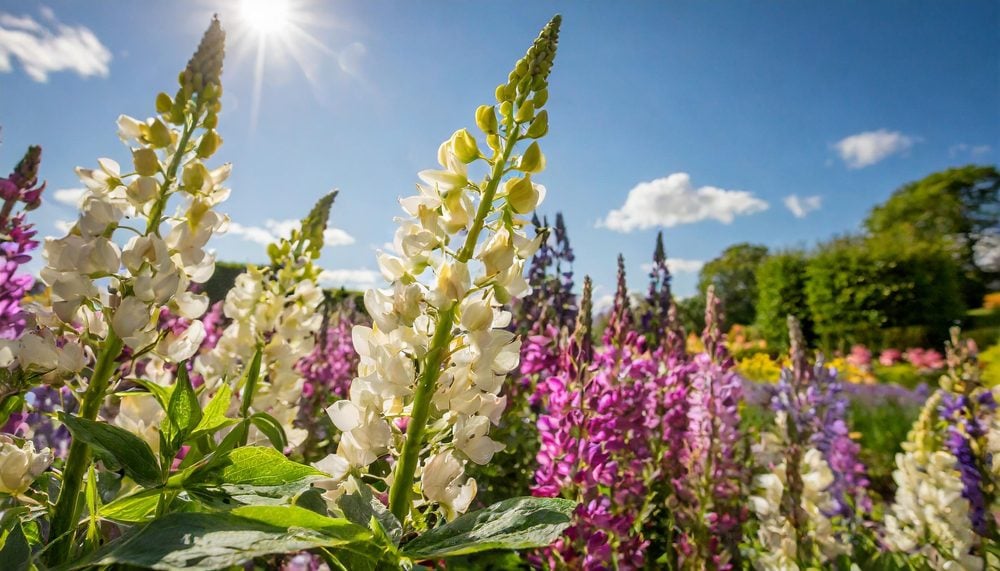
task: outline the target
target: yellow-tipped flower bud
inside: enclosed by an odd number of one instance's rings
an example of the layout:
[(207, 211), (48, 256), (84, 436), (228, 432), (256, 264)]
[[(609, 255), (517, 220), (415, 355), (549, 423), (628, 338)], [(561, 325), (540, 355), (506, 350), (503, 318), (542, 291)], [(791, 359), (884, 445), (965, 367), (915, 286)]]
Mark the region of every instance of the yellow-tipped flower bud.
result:
[(481, 105), (476, 112), (476, 123), (478, 128), (488, 135), (496, 134), (498, 131), (498, 124), (494, 107), (490, 105)]
[(527, 136), (531, 138), (539, 138), (544, 136), (548, 130), (548, 119), (547, 110), (541, 110), (532, 121), (526, 133)]
[(538, 192), (531, 183), (530, 177), (512, 178), (505, 183), (505, 189), (507, 196), (507, 202), (517, 214), (526, 214), (534, 210), (538, 202), (539, 196)]
[(157, 148), (164, 148), (171, 144), (172, 140), (170, 131), (164, 123), (159, 119), (155, 119), (145, 135), (150, 144)]
[[(208, 100), (218, 96), (220, 92), (216, 89), (221, 86), (221, 77), (224, 55), (225, 34), (217, 17), (215, 17), (202, 38), (198, 47), (181, 76), (181, 84), (185, 93), (204, 95)], [(217, 88), (205, 93), (207, 85), (213, 85)]]
[(531, 121), (534, 116), (534, 103), (529, 99), (520, 105), (515, 116), (515, 120), (519, 123), (525, 123)]
[(454, 133), (451, 140), (452, 147), (452, 151), (457, 158), (462, 162), (467, 164), (472, 162), (479, 158), (479, 150), (475, 138), (465, 129), (461, 129)]
[(169, 95), (161, 92), (157, 95), (156, 102), (156, 111), (161, 114), (169, 113), (173, 105), (173, 102)]
[(135, 170), (140, 176), (153, 176), (159, 172), (160, 165), (155, 151), (149, 148), (141, 148), (133, 152), (133, 159)]
[(207, 158), (214, 154), (218, 148), (222, 143), (221, 137), (213, 130), (208, 130), (202, 137), (197, 148), (197, 156), (200, 158)]
[(542, 88), (536, 92), (533, 98), (533, 102), (536, 109), (540, 109), (544, 106), (547, 101), (548, 97), (548, 93), (547, 89)]
[(510, 117), (513, 109), (513, 105), (511, 101), (504, 101), (500, 106), (500, 114), (504, 117)]
[(537, 142), (532, 142), (521, 157), (517, 167), (518, 170), (529, 173), (538, 173), (545, 169), (545, 160), (543, 155)]

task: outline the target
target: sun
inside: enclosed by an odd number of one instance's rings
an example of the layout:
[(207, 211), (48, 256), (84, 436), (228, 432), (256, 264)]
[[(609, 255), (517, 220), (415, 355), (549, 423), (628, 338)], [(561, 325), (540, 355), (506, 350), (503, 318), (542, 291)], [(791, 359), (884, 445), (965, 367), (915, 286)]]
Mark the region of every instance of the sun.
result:
[(251, 30), (263, 36), (279, 35), (288, 30), (291, 18), (290, 0), (241, 0), (240, 13), (244, 22)]

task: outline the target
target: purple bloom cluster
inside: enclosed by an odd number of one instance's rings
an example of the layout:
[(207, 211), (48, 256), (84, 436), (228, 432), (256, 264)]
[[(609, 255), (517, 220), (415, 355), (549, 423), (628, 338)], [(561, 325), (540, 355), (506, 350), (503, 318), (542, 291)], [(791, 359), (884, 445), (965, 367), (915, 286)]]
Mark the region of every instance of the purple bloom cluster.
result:
[(772, 410), (786, 412), (789, 428), (789, 436), (796, 445), (814, 447), (822, 453), (834, 476), (834, 480), (828, 489), (836, 505), (836, 511), (826, 516), (839, 515), (853, 520), (857, 509), (867, 513), (871, 508), (871, 500), (866, 491), (868, 484), (865, 465), (859, 460), (860, 446), (850, 438), (847, 418), (848, 396), (835, 368), (823, 366), (822, 360), (811, 366), (806, 355), (805, 344), (797, 319), (789, 317), (792, 366), (783, 368), (771, 402)]
[[(359, 358), (353, 347), (352, 336), (353, 327), (366, 321), (349, 299), (335, 310), (327, 311), (327, 325), (322, 328), (313, 351), (298, 362), (296, 368), (305, 380), (303, 387), (303, 399), (308, 402), (314, 401), (319, 405), (328, 405), (334, 400), (347, 398), (350, 385), (356, 374)], [(313, 415), (316, 407), (304, 406), (300, 409)]]
[(737, 447), (741, 439), (739, 407), (742, 396), (742, 379), (732, 370), (733, 362), (726, 349), (720, 327), (722, 319), (720, 302), (710, 286), (706, 306), (706, 326), (703, 336), (705, 352), (694, 356), (689, 378), (687, 426), (682, 462), (686, 472), (682, 498), (677, 519), (684, 533), (680, 537), (682, 559), (688, 568), (707, 567), (718, 569), (734, 569), (739, 559), (738, 547), (742, 524), (746, 517), (746, 511), (741, 502), (744, 469), (737, 456)]
[(992, 481), (990, 468), (993, 460), (986, 444), (988, 425), (998, 409), (993, 392), (981, 385), (974, 344), (960, 342), (957, 329), (953, 329), (951, 341), (947, 346), (948, 373), (942, 380), (942, 396), (938, 409), (939, 416), (944, 423), (943, 444), (956, 459), (963, 486), (963, 496), (969, 501), (971, 526), (975, 533), (983, 537), (989, 537), (996, 532), (997, 522), (987, 509), (994, 503), (995, 485)]
[[(41, 155), (41, 147), (31, 146), (8, 178), (0, 178), (0, 198), (3, 202), (0, 208), (0, 276), (0, 338), (11, 339), (19, 337), (25, 326), (25, 315), (19, 303), (34, 284), (34, 279), (28, 274), (18, 273), (20, 266), (31, 260), (30, 252), (38, 246), (33, 225), (26, 222), (24, 213), (38, 207), (41, 203), (41, 194), (45, 186), (44, 182), (39, 185), (37, 176)], [(19, 204), (23, 210), (17, 212)]]

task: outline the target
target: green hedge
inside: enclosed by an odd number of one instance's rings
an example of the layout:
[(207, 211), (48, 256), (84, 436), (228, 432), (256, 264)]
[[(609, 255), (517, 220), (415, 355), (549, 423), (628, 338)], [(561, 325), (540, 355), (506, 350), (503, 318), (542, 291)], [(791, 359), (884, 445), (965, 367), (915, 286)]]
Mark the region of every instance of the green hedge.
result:
[(820, 248), (807, 263), (805, 292), (815, 331), (821, 346), (828, 350), (846, 350), (851, 344), (861, 343), (873, 348), (885, 347), (888, 341), (899, 342), (901, 337), (924, 346), (937, 346), (944, 340), (949, 326), (963, 315), (963, 311), (956, 265), (947, 253), (929, 248), (909, 248), (902, 244), (894, 247), (881, 246), (862, 239), (848, 238), (836, 240)]
[(812, 319), (807, 307), (805, 291), (807, 259), (805, 252), (792, 251), (774, 254), (765, 259), (758, 268), (756, 274), (758, 294), (756, 310), (757, 327), (770, 348), (788, 349), (787, 315), (795, 315), (799, 320), (807, 340), (812, 342), (814, 336)]

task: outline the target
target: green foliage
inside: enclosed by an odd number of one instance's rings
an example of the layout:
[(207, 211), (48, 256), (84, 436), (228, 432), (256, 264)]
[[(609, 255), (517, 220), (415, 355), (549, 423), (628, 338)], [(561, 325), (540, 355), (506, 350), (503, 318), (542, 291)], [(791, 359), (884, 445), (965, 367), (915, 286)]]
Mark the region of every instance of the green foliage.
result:
[(938, 380), (940, 376), (941, 372), (922, 372), (912, 365), (905, 362), (901, 362), (889, 366), (885, 366), (877, 364), (873, 365), (873, 375), (882, 383), (899, 385), (910, 389), (914, 389), (920, 385), (925, 384), (932, 388), (937, 386)]
[(1000, 384), (1000, 340), (997, 343), (980, 352), (979, 357), (980, 363), (982, 367), (981, 380), (985, 387), (994, 387)]
[(959, 264), (961, 271), (961, 287), (965, 302), (969, 306), (978, 306), (989, 282), (1000, 278), (1000, 269), (982, 266), (975, 253), (976, 243), (990, 233), (1000, 232), (1000, 174), (995, 167), (970, 165), (934, 173), (918, 181), (907, 184), (899, 189), (883, 204), (874, 208), (865, 222), (865, 227), (874, 239), (887, 242), (925, 244), (948, 251)]
[(158, 519), (98, 551), (89, 560), (81, 561), (70, 568), (78, 569), (93, 565), (121, 564), (154, 569), (182, 569), (211, 570), (241, 565), (255, 557), (276, 553), (285, 553), (321, 547), (338, 548), (370, 540), (371, 534), (364, 528), (341, 519), (332, 519), (295, 506), (255, 506), (236, 509), (229, 513), (172, 513)]
[(807, 341), (813, 340), (813, 328), (812, 319), (807, 306), (805, 293), (807, 258), (804, 252), (790, 251), (770, 255), (759, 265), (756, 275), (758, 293), (756, 309), (756, 321), (759, 331), (767, 342), (769, 348), (785, 350), (788, 346), (788, 330), (787, 319), (788, 315), (795, 315), (799, 320), (804, 335)]
[(98, 457), (109, 466), (122, 468), (126, 474), (142, 486), (151, 487), (159, 485), (163, 480), (158, 460), (147, 443), (130, 432), (113, 425), (70, 415), (65, 413), (60, 413), (60, 418), (70, 431), (74, 438), (87, 443)]
[(404, 546), (401, 554), (415, 560), (439, 558), (466, 554), (495, 549), (522, 549), (550, 545), (569, 524), (576, 504), (568, 499), (522, 497), (505, 500), (482, 510), (464, 515), (445, 525), (428, 531)]
[(12, 571), (25, 571), (29, 568), (31, 556), (30, 548), (21, 523), (17, 517), (7, 519), (0, 535), (0, 559), (3, 563), (5, 569)]
[(684, 330), (690, 333), (699, 334), (705, 327), (705, 321), (706, 301), (704, 295), (694, 295), (689, 297), (678, 300), (677, 303), (678, 315)]
[(275, 449), (267, 447), (243, 446), (229, 451), (211, 459), (205, 463), (194, 466), (180, 476), (181, 485), (201, 501), (218, 507), (230, 507), (236, 504), (276, 504), (289, 503), (294, 496), (307, 490), (312, 482), (323, 477), (323, 473), (311, 467), (294, 462)]
[[(900, 327), (925, 326), (936, 335), (944, 335), (952, 321), (962, 314), (955, 264), (945, 252), (928, 248), (879, 246), (863, 239), (843, 238), (825, 245), (809, 260), (806, 269), (806, 297), (816, 333), (823, 348), (844, 350), (853, 343), (861, 343), (874, 348), (885, 347), (887, 330)], [(940, 339), (925, 339), (925, 344), (934, 344)]]
[(848, 423), (853, 432), (860, 434), (859, 443), (861, 447), (859, 457), (866, 467), (871, 490), (884, 498), (891, 498), (896, 490), (892, 475), (895, 468), (895, 455), (902, 450), (901, 446), (919, 413), (919, 407), (890, 399), (877, 403), (868, 402), (858, 399), (851, 402), (848, 411)]
[(725, 318), (723, 326), (726, 331), (734, 324), (750, 325), (755, 321), (755, 305), (758, 295), (756, 272), (758, 267), (768, 255), (768, 250), (765, 246), (741, 243), (726, 248), (720, 256), (705, 264), (700, 273), (698, 287), (701, 297), (704, 297), (710, 284), (715, 286), (715, 294), (721, 300)]

